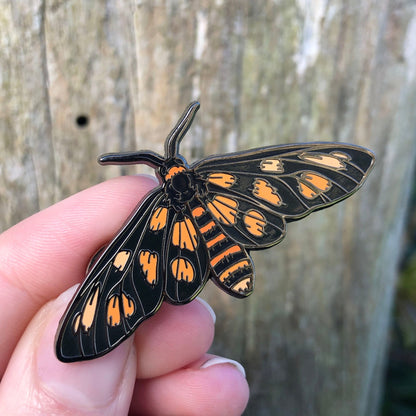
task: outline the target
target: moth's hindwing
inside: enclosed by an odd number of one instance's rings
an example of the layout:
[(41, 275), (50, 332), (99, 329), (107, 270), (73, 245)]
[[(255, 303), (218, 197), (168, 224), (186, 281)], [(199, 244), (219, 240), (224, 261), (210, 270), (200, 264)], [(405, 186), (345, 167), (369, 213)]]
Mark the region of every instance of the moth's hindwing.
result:
[(56, 344), (56, 352), (59, 360), (69, 362), (95, 358), (108, 352), (130, 335), (139, 324), (158, 310), (162, 301), (164, 284), (163, 263), (160, 257), (160, 250), (170, 227), (169, 226), (164, 192), (159, 188), (148, 196), (92, 268), (60, 322)]
[(229, 236), (219, 222), (219, 217), (229, 220), (237, 213), (231, 207), (220, 213), (213, 214), (202, 200), (195, 198), (190, 203), (192, 215), (194, 219), (209, 259), (209, 267), (211, 271), (211, 278), (219, 287), (231, 295), (237, 297), (245, 297), (252, 293), (254, 282), (254, 276), (252, 260), (244, 247)]
[(369, 172), (374, 162), (374, 157), (371, 152), (356, 146), (344, 144), (315, 143), (309, 144), (277, 146), (222, 156), (211, 157), (196, 163), (193, 167), (196, 173), (206, 181), (208, 192), (204, 198), (204, 202), (220, 223), (226, 234), (249, 249), (265, 248), (280, 241), (285, 236), (285, 222), (300, 219), (314, 210), (321, 209), (344, 199), (359, 189)]
[(209, 212), (217, 221), (225, 234), (248, 249), (252, 249), (269, 246), (278, 242), (285, 234), (285, 222), (282, 216), (275, 212), (264, 204), (254, 200), (238, 192), (231, 191), (226, 193), (220, 189), (216, 189), (216, 192), (212, 191), (207, 194), (204, 202)]

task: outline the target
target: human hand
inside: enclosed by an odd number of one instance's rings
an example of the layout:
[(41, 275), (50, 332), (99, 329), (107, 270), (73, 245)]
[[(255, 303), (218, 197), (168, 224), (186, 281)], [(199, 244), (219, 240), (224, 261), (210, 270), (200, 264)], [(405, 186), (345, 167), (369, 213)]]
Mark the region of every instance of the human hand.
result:
[(0, 415), (7, 415), (128, 415), (238, 415), (242, 413), (248, 401), (248, 386), (239, 363), (206, 354), (213, 338), (215, 316), (211, 308), (199, 300), (182, 306), (163, 305), (156, 315), (139, 326), (134, 335), (108, 354), (95, 360), (67, 364), (58, 361), (54, 352), (54, 339), (58, 322), (75, 291), (74, 285), (83, 279), (91, 254), (111, 239), (135, 205), (156, 184), (150, 177), (117, 177), (73, 196), (27, 219), (0, 235), (0, 377)]

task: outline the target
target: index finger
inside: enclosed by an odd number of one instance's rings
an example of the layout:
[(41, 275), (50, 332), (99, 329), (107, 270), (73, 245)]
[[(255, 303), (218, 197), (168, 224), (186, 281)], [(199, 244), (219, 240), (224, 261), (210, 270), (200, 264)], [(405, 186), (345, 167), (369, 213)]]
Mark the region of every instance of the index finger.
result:
[(124, 176), (102, 183), (70, 197), (28, 218), (0, 235), (0, 328), (6, 328), (0, 339), (0, 376), (2, 375), (13, 349), (26, 326), (38, 309), (45, 303), (84, 278), (87, 265), (92, 255), (112, 238), (140, 200), (157, 184), (156, 180), (146, 176)]

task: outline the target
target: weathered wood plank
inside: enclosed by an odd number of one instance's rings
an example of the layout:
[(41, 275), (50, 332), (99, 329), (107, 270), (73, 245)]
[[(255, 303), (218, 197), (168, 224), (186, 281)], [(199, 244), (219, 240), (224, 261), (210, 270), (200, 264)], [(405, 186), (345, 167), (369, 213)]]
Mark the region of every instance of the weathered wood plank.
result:
[[(277, 411), (283, 415), (377, 415), (390, 314), (406, 206), (416, 151), (416, 47), (416, 11), (410, 0), (310, 2), (302, 1), (167, 1), (111, 2), (99, 1), (87, 4), (78, 0), (41, 2), (0, 1), (0, 98), (1, 224), (3, 228), (73, 192), (121, 172), (119, 168), (100, 168), (93, 161), (99, 153), (124, 149), (150, 148), (163, 153), (163, 140), (185, 105), (193, 99), (199, 99), (203, 107), (182, 145), (183, 154), (190, 160), (214, 153), (276, 143), (315, 140), (347, 141), (370, 147), (377, 153), (377, 165), (365, 187), (354, 197), (340, 205), (289, 225), (287, 239), (277, 247), (255, 255), (258, 279), (254, 295), (244, 302), (220, 294), (217, 288), (207, 288), (205, 295), (217, 311), (217, 337), (212, 350), (244, 362), (253, 394), (246, 414), (266, 415)], [(77, 124), (78, 116), (87, 116), (88, 124), (82, 127)]]
[(35, 1), (30, 3), (16, 2), (2, 2), (0, 6), (0, 55), (1, 75), (0, 104), (0, 149), (1, 157), (0, 210), (2, 214), (1, 227), (9, 225), (54, 202), (54, 157), (51, 140), (51, 122), (48, 102), (46, 61), (44, 43), (44, 27), (42, 1)]

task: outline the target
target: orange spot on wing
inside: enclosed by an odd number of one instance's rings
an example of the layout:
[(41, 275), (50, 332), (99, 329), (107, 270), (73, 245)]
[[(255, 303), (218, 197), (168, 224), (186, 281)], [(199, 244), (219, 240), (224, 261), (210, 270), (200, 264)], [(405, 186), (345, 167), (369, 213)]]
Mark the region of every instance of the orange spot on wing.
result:
[(317, 197), (318, 195), (318, 193), (312, 189), (301, 182), (299, 182), (299, 191), (305, 198), (309, 199), (313, 199)]
[(236, 216), (237, 212), (238, 202), (233, 199), (218, 195), (211, 201), (207, 205), (212, 214), (223, 224), (232, 225), (236, 223)]
[(263, 179), (256, 179), (253, 183), (253, 192), (252, 190), (254, 196), (276, 206), (280, 206), (282, 202), (281, 198), (278, 193), (276, 188), (275, 188), (267, 181)]
[(223, 235), (222, 233), (217, 236), (206, 242), (207, 249), (213, 246), (219, 242), (225, 239), (226, 238), (224, 234)]
[(97, 284), (92, 290), (89, 296), (82, 312), (81, 323), (83, 327), (84, 331), (88, 331), (91, 327), (94, 320), (95, 314), (97, 307), (99, 295), (99, 287)]
[(188, 282), (192, 282), (195, 276), (195, 272), (191, 262), (184, 258), (178, 257), (173, 260), (171, 264), (171, 268), (173, 276), (179, 281), (182, 280)]
[(332, 185), (330, 181), (324, 177), (316, 173), (312, 172), (303, 172), (299, 179), (298, 177), (299, 189), (300, 193), (307, 199), (314, 199), (319, 195), (329, 190)]
[(148, 250), (141, 250), (139, 253), (139, 263), (145, 276), (148, 283), (152, 285), (156, 284), (158, 278), (157, 273), (158, 255), (156, 252), (152, 252)]
[(201, 233), (204, 234), (208, 232), (210, 230), (216, 226), (215, 222), (213, 221), (211, 221), (204, 226), (200, 228)]
[(318, 174), (310, 172), (307, 172), (302, 175), (302, 179), (303, 179), (308, 182), (316, 188), (324, 192), (328, 191), (331, 187), (331, 183), (329, 180), (322, 176)]
[(124, 316), (127, 317), (129, 317), (134, 313), (135, 309), (135, 305), (133, 299), (132, 299), (124, 294), (123, 292), (122, 294), (122, 300)]
[(170, 179), (175, 175), (178, 173), (186, 170), (185, 167), (181, 166), (173, 166), (173, 167), (169, 169), (165, 177), (165, 180), (169, 180)]
[(283, 173), (284, 171), (283, 164), (281, 160), (279, 159), (266, 159), (261, 161), (260, 168), (263, 172)]
[(126, 250), (118, 252), (113, 261), (113, 263), (114, 267), (118, 269), (119, 271), (123, 271), (130, 257), (131, 253), (128, 251), (124, 251)]
[(177, 246), (187, 249), (193, 252), (197, 246), (197, 234), (191, 220), (187, 217), (182, 221), (178, 221), (174, 223), (172, 235), (172, 243)]
[(236, 179), (234, 175), (223, 173), (211, 173), (207, 178), (210, 183), (220, 186), (224, 188), (229, 188), (235, 183)]
[(210, 263), (212, 267), (213, 267), (219, 262), (226, 257), (231, 254), (241, 251), (241, 248), (237, 245), (233, 245), (222, 252), (213, 258), (211, 259)]
[(116, 326), (120, 324), (121, 320), (120, 305), (120, 301), (118, 296), (117, 295), (113, 295), (109, 300), (107, 306), (107, 324), (110, 326)]
[(238, 270), (243, 268), (243, 267), (251, 265), (247, 259), (243, 260), (242, 260), (234, 264), (228, 268), (223, 272), (221, 274), (218, 279), (222, 282), (223, 282), (234, 272)]
[(264, 236), (264, 228), (267, 223), (266, 219), (263, 214), (255, 210), (250, 210), (244, 215), (243, 220), (245, 225), (247, 229), (253, 236), (260, 237)]
[[(322, 153), (304, 153), (300, 155), (299, 154), (299, 158), (306, 161), (338, 170), (345, 169), (345, 164), (340, 158), (335, 156), (334, 153), (330, 155)], [(342, 159), (346, 159), (343, 156)]]
[(153, 213), (151, 217), (149, 226), (152, 231), (157, 231), (164, 228), (166, 224), (167, 218), (168, 209), (165, 207), (158, 207)]
[(332, 155), (337, 158), (342, 159), (349, 161), (351, 159), (350, 156), (343, 152), (339, 151), (333, 151), (335, 152), (331, 152), (331, 156)]

